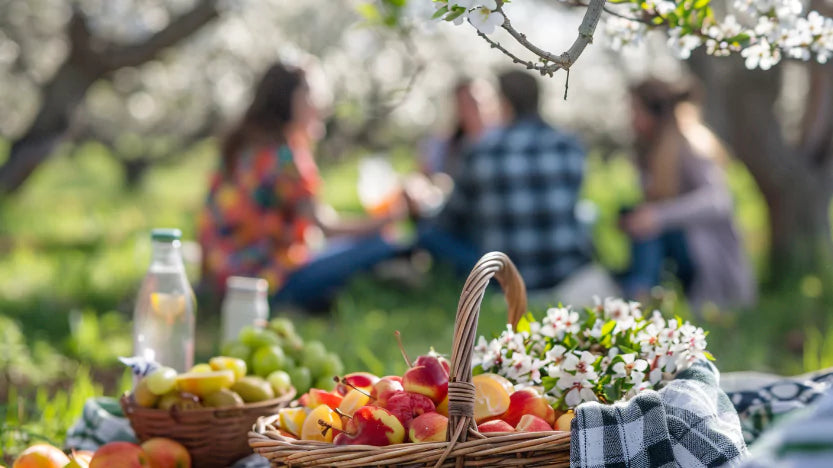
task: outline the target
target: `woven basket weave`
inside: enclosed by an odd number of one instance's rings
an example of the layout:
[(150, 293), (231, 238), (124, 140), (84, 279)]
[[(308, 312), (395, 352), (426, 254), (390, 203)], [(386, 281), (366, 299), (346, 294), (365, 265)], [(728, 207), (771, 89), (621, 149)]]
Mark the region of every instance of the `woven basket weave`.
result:
[(126, 393), (121, 399), (120, 403), (140, 442), (155, 437), (164, 437), (178, 441), (188, 449), (192, 459), (192, 466), (202, 468), (224, 468), (253, 453), (248, 444), (246, 434), (260, 417), (275, 414), (295, 397), (296, 391), (292, 390), (279, 398), (249, 404), (240, 407), (218, 408), (202, 408), (193, 410), (179, 411), (174, 408), (169, 411), (158, 409), (139, 407)]
[(502, 433), (479, 434), (473, 418), (474, 396), (471, 361), (481, 303), (490, 279), (495, 277), (503, 288), (509, 309), (509, 323), (514, 327), (526, 310), (526, 293), (525, 286), (515, 266), (504, 253), (494, 252), (482, 257), (467, 279), (458, 305), (453, 342), (449, 388), (449, 405), (448, 442), (408, 443), (379, 447), (355, 445), (339, 446), (322, 442), (297, 440), (282, 436), (274, 426), (275, 416), (260, 418), (249, 434), (249, 443), (255, 452), (267, 458), (274, 467), (349, 467), (372, 466), (414, 467), (490, 467), (507, 466), (530, 467), (569, 467), (570, 432)]

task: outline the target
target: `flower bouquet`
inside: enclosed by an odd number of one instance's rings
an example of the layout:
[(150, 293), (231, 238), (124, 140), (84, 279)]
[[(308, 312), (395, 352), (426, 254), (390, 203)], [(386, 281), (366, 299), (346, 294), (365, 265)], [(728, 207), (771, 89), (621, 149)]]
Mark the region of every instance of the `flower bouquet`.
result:
[(594, 307), (580, 312), (567, 307), (551, 307), (539, 322), (530, 314), (526, 314), (514, 329), (510, 326), (497, 337), (491, 340), (480, 337), (474, 351), (472, 362), (474, 373), (494, 373), (505, 377), (519, 388), (540, 386), (556, 410), (567, 411), (586, 401), (609, 403), (630, 398), (642, 391), (657, 388), (699, 359), (714, 360), (706, 348), (706, 332), (677, 317), (666, 321), (658, 311), (646, 316), (639, 303), (609, 298)]

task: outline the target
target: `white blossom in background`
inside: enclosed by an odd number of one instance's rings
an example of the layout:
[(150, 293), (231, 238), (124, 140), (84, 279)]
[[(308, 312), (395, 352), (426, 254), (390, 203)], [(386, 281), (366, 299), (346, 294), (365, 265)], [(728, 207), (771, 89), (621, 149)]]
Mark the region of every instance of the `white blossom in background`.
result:
[[(607, 3), (608, 13), (602, 15), (602, 27), (612, 49), (618, 51), (625, 47), (640, 46), (647, 31), (657, 28), (665, 29), (668, 34), (668, 47), (677, 58), (688, 59), (694, 49), (705, 46), (707, 54), (722, 56), (739, 53), (744, 57), (746, 66), (751, 69), (758, 68), (766, 70), (778, 64), (783, 57), (826, 63), (833, 54), (833, 19), (825, 17), (816, 11), (805, 11), (805, 3), (800, 0), (733, 0), (729, 5), (729, 12), (718, 18), (706, 13), (710, 2), (699, 2), (697, 13), (703, 15), (692, 20), (689, 10), (690, 4), (665, 0), (630, 1)], [(505, 22), (497, 0), (434, 0), (441, 8), (445, 7), (448, 12), (437, 17), (460, 24), (464, 17), (482, 33), (491, 34)]]
[(480, 336), (474, 350), (472, 364), (478, 372), (492, 372), (506, 377), (518, 388), (541, 385), (557, 409), (566, 410), (587, 401), (612, 401), (630, 398), (642, 391), (656, 388), (699, 360), (713, 359), (706, 349), (705, 333), (702, 329), (678, 319), (665, 320), (657, 310), (645, 318), (638, 303), (610, 298), (597, 302), (597, 307), (580, 312), (567, 307), (550, 308), (540, 322), (527, 315), (519, 324), (517, 332), (509, 327), (492, 341)]

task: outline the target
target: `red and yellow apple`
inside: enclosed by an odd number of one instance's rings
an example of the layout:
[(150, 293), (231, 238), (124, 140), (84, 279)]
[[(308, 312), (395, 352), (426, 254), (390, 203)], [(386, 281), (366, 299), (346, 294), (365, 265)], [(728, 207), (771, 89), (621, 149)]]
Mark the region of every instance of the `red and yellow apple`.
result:
[(191, 458), (189, 453), (183, 445), (173, 440), (165, 438), (151, 438), (141, 444), (141, 448), (145, 451), (150, 462), (151, 468), (191, 468)]
[(508, 432), (515, 432), (515, 428), (508, 424), (507, 422), (500, 419), (495, 419), (480, 424), (478, 427), (478, 431), (481, 433)]
[(448, 391), (448, 379), (449, 375), (447, 369), (436, 356), (425, 355), (418, 358), (415, 362), (413, 367), (406, 371), (403, 377), (403, 386), (405, 391), (413, 393), (418, 393), (429, 397), (435, 404), (440, 404), (446, 396)]
[(528, 414), (522, 416), (515, 428), (517, 432), (547, 432), (552, 431), (552, 426), (544, 420), (537, 416)]
[(555, 412), (546, 399), (539, 394), (535, 389), (529, 388), (516, 391), (510, 395), (510, 400), (508, 410), (499, 418), (516, 427), (520, 421), (521, 417), (527, 414), (537, 416), (547, 422), (551, 428), (555, 421)]
[(405, 440), (405, 429), (398, 419), (389, 411), (372, 405), (368, 405), (361, 408), (353, 414), (348, 429), (352, 433), (342, 432), (335, 436), (333, 443), (337, 445), (363, 445), (384, 446), (401, 443)]
[(151, 466), (146, 453), (138, 445), (127, 442), (112, 442), (103, 446), (96, 451), (90, 463), (90, 468), (150, 468)]
[(64, 452), (53, 446), (46, 444), (36, 444), (23, 451), (15, 461), (11, 468), (62, 468), (71, 461)]
[(413, 442), (417, 443), (428, 442), (439, 442), (446, 441), (447, 435), (448, 418), (436, 412), (429, 412), (416, 417), (411, 423), (409, 430), (409, 439)]

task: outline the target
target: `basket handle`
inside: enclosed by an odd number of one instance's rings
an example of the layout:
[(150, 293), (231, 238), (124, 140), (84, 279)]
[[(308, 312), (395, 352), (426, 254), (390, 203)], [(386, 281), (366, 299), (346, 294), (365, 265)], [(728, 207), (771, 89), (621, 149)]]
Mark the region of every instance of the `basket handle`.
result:
[(475, 390), (472, 381), (472, 355), (481, 304), (491, 277), (495, 277), (503, 288), (508, 307), (508, 323), (515, 327), (520, 319), (527, 311), (526, 287), (516, 267), (506, 254), (499, 252), (492, 252), (483, 256), (474, 267), (466, 281), (458, 305), (455, 326), (450, 368), (448, 440), (452, 442), (449, 446), (447, 454), (456, 442), (466, 441), (469, 429), (476, 430), (473, 415)]

